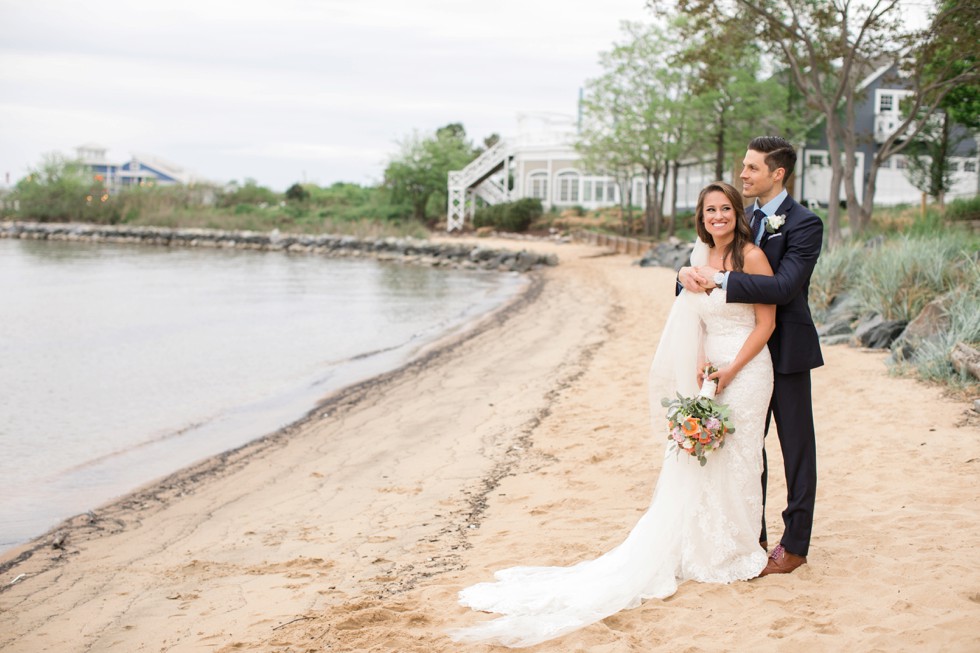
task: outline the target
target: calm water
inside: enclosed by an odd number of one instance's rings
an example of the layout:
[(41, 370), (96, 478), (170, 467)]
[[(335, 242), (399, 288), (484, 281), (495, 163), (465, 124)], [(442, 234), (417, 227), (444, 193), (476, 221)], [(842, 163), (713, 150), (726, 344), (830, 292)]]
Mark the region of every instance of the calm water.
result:
[(525, 283), (516, 276), (477, 272), (449, 271), (357, 260), (249, 252), (0, 240), (0, 550), (37, 536), (61, 520), (90, 509), (137, 486), (213, 454), (236, 447), (298, 419), (329, 392), (403, 364), (425, 344), (511, 298)]

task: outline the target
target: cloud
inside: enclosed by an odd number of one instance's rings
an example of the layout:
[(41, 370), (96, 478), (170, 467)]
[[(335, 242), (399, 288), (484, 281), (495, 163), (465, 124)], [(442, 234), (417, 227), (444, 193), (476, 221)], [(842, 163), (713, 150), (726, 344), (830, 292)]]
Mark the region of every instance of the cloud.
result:
[(93, 141), (105, 144), (118, 159), (133, 151), (150, 152), (216, 180), (249, 177), (281, 190), (303, 175), (324, 181), (378, 179), (399, 140), (417, 130), (427, 132), (450, 122), (462, 122), (476, 141), (493, 132), (508, 134), (522, 110), (574, 113), (578, 88), (598, 72), (597, 55), (617, 38), (619, 19), (646, 17), (643, 0), (540, 2), (508, 0), (482, 4), (443, 0), (281, 0), (273, 4), (251, 0), (174, 0), (163, 5), (105, 0), (95, 5), (62, 0), (0, 0), (0, 21), (5, 29), (0, 49), (0, 171), (16, 175), (52, 148), (68, 153), (78, 144)]

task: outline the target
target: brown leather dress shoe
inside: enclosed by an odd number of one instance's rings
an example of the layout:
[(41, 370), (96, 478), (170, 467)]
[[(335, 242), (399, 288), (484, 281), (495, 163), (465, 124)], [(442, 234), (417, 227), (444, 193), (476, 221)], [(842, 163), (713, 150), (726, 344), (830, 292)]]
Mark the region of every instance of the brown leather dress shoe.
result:
[(760, 576), (765, 576), (771, 574), (785, 574), (790, 573), (807, 562), (806, 557), (793, 554), (785, 550), (783, 546), (779, 544), (773, 550), (770, 555), (765, 569), (761, 572)]

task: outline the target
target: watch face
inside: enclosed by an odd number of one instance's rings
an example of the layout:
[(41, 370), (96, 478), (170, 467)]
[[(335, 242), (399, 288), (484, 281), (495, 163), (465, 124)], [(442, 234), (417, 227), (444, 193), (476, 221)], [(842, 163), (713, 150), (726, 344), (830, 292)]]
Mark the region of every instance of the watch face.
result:
[(714, 275), (713, 280), (716, 286), (720, 286), (724, 281), (724, 273), (720, 272), (719, 272)]

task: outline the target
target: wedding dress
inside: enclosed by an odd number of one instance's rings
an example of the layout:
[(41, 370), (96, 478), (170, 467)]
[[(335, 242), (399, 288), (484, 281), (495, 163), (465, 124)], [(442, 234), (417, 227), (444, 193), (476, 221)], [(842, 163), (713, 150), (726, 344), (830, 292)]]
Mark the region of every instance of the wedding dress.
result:
[[(728, 304), (721, 288), (709, 294), (680, 293), (671, 311), (649, 374), (654, 431), (666, 447), (660, 474), (649, 508), (620, 545), (597, 558), (566, 567), (515, 567), (495, 572), (496, 581), (476, 584), (459, 592), (460, 603), (476, 610), (498, 613), (505, 616), (449, 632), (454, 640), (491, 642), (512, 647), (526, 647), (563, 635), (652, 598), (665, 598), (675, 593), (679, 583), (687, 579), (716, 584), (756, 578), (766, 565), (767, 555), (758, 543), (762, 514), (761, 478), (764, 423), (772, 387), (772, 367), (767, 347), (740, 371), (717, 400), (729, 406), (735, 429), (721, 449), (711, 452), (704, 467), (693, 457), (668, 446), (662, 397), (673, 397), (675, 391), (689, 397), (697, 393), (696, 378), (699, 322), (703, 323), (706, 359), (719, 368), (730, 363), (755, 325), (754, 308), (747, 304)], [(706, 248), (701, 243), (692, 256), (692, 263), (702, 258)]]

